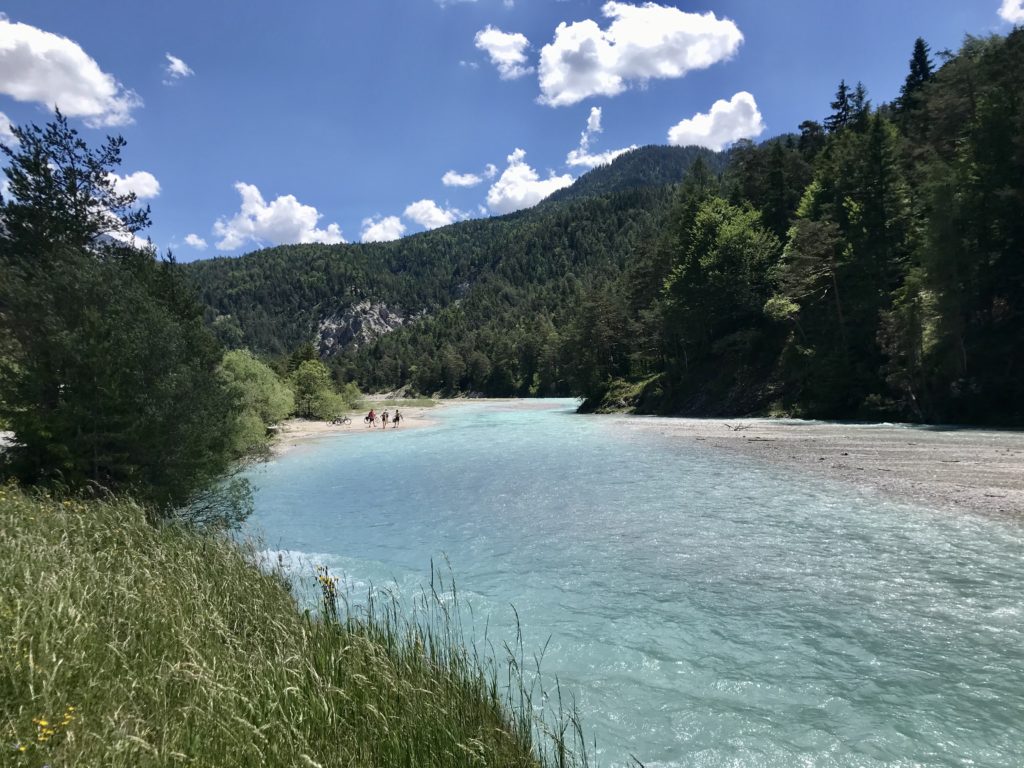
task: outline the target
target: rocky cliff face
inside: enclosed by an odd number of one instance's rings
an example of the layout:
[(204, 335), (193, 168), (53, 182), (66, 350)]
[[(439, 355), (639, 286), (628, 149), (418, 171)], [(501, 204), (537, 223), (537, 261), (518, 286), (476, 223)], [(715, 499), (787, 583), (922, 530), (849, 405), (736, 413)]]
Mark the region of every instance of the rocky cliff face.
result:
[(339, 314), (330, 315), (320, 321), (317, 335), (319, 352), (322, 357), (331, 356), (348, 347), (359, 347), (406, 324), (411, 319), (399, 310), (381, 303), (363, 301), (349, 307)]

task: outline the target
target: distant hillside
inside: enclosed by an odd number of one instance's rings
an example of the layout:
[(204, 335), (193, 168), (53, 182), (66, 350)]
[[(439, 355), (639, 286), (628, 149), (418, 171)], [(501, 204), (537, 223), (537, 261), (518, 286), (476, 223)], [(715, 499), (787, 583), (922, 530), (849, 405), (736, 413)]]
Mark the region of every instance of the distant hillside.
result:
[(700, 158), (712, 173), (722, 173), (729, 162), (729, 152), (716, 152), (695, 146), (679, 147), (649, 145), (626, 152), (615, 159), (612, 163), (595, 168), (580, 177), (571, 186), (556, 192), (547, 199), (553, 202), (590, 197), (645, 187), (655, 187), (678, 183), (683, 180), (695, 161)]
[(914, 43), (914, 64), (895, 103), (875, 106), (864, 89), (840, 84), (827, 119), (801, 122), (799, 131), (762, 142), (739, 141), (725, 154), (695, 148), (643, 147), (594, 170), (533, 208), (502, 217), (469, 221), (384, 244), (287, 247), (192, 266), (213, 328), (226, 343), (284, 355), (306, 342), (316, 342), (340, 381), (354, 380), (370, 391), (408, 386), (421, 392), (478, 392), (493, 395), (584, 395), (589, 407), (697, 414), (790, 413), (822, 417), (1023, 424), (1021, 244), (1024, 240), (1020, 132), (1024, 29), (1007, 36), (968, 40), (961, 51), (936, 67), (923, 40)]
[[(246, 346), (262, 354), (286, 355), (305, 342), (314, 342), (341, 367), (359, 357), (359, 362), (345, 374), (371, 390), (403, 383), (411, 366), (421, 372), (431, 369), (440, 340), (461, 347), (460, 357), (470, 356), (477, 342), (467, 340), (487, 332), (514, 348), (528, 331), (525, 321), (570, 313), (582, 292), (594, 282), (619, 273), (637, 247), (652, 235), (673, 194), (671, 187), (659, 187), (547, 203), (506, 216), (464, 222), (387, 243), (279, 246), (236, 258), (220, 258), (184, 265), (198, 285), (206, 317), (220, 339), (229, 347)], [(508, 375), (501, 374), (503, 392), (521, 375), (517, 352), (509, 347)], [(406, 345), (392, 352), (377, 347), (369, 358), (369, 347)], [(391, 331), (376, 345), (368, 344), (380, 331)]]
[[(445, 307), (455, 304), (477, 308), (483, 314), (473, 322), (479, 327), (510, 322), (524, 310), (527, 294), (532, 315), (565, 313), (573, 304), (566, 300), (601, 275), (617, 274), (639, 242), (649, 237), (671, 198), (671, 186), (681, 181), (699, 157), (713, 173), (724, 168), (728, 155), (694, 147), (683, 148), (650, 146), (628, 152), (608, 165), (593, 170), (536, 207), (505, 216), (464, 222), (388, 243), (279, 246), (235, 258), (215, 258), (186, 265), (199, 286), (208, 320), (221, 340), (230, 347), (245, 346), (264, 354), (286, 354), (307, 341), (318, 345), (323, 354), (353, 357), (357, 347), (370, 345), (379, 334), (401, 329), (398, 338), (421, 337)], [(360, 365), (350, 375), (358, 375), (362, 386), (391, 386), (395, 378), (377, 380)], [(553, 294), (537, 300), (535, 293)]]

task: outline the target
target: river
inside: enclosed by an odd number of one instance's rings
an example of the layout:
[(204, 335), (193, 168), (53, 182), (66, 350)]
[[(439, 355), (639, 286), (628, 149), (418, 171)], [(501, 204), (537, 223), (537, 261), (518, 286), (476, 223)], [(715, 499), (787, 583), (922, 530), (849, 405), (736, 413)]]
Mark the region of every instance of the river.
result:
[(1018, 523), (938, 512), (890, 502), (828, 482), (641, 429), (622, 429), (619, 419), (575, 415), (572, 400), (524, 404), (474, 403), (439, 408), (436, 427), (338, 436), (290, 453), (252, 472), (257, 489), (253, 529), (301, 575), (318, 563), (345, 577), (357, 594), (372, 584), (411, 600), (429, 580), (431, 563), (447, 558), (479, 638), (485, 625), (494, 648), (515, 637), (515, 605), (528, 655), (546, 646), (542, 671), (575, 698), (602, 767), (627, 766), (633, 754), (646, 766), (1021, 766), (1024, 753), (1024, 534)]

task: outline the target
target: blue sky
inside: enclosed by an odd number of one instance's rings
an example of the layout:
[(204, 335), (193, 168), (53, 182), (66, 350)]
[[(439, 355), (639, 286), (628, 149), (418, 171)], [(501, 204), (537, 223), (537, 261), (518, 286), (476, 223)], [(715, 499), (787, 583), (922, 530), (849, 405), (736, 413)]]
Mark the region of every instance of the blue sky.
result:
[(92, 143), (111, 131), (129, 140), (121, 173), (152, 207), (154, 224), (146, 234), (183, 260), (244, 252), (280, 242), (387, 239), (469, 216), (491, 215), (527, 206), (586, 171), (603, 154), (635, 145), (677, 142), (722, 146), (743, 135), (766, 137), (794, 129), (803, 119), (823, 117), (840, 78), (864, 81), (874, 102), (893, 99), (905, 75), (914, 39), (920, 35), (936, 50), (958, 47), (964, 35), (1008, 31), (1024, 14), (1017, 0), (708, 0), (656, 4), (561, 0), (350, 0), (302, 3), (226, 0), (128, 4), (106, 0), (7, 0), (0, 11), (0, 112), (13, 122), (45, 122), (55, 101)]

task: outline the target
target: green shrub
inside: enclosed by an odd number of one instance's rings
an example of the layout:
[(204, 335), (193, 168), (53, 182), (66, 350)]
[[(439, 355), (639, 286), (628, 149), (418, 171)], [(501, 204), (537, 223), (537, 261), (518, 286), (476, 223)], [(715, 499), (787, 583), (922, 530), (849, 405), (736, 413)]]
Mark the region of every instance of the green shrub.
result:
[(231, 448), (237, 457), (264, 454), (269, 448), (268, 427), (282, 421), (291, 414), (295, 406), (294, 392), (269, 367), (257, 359), (247, 350), (235, 350), (225, 353), (218, 372), (219, 378), (232, 399), (236, 416)]

